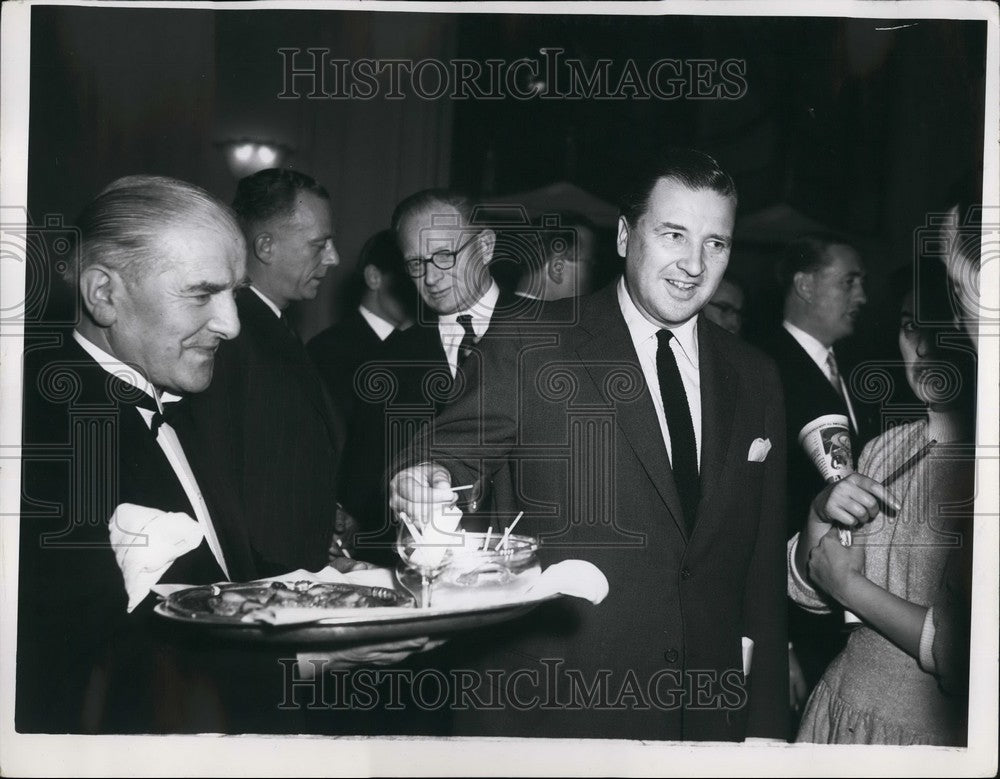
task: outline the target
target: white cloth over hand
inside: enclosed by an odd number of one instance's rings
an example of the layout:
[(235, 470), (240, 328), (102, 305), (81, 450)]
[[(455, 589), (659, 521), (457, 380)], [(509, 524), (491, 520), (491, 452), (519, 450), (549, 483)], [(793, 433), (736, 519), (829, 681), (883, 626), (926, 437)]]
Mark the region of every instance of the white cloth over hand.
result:
[(201, 525), (185, 513), (174, 513), (128, 503), (117, 506), (109, 524), (110, 542), (123, 577), (128, 599), (127, 612), (132, 612), (142, 601), (175, 560), (198, 546), (204, 537), (204, 531)]

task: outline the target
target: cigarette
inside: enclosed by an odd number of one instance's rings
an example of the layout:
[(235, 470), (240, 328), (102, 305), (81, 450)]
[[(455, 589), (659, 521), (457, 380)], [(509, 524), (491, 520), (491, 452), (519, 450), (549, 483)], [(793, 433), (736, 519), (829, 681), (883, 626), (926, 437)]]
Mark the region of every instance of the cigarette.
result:
[(472, 484), (468, 484), (466, 485), (462, 485), (449, 488), (452, 492), (456, 492), (465, 490), (473, 488), (476, 485)]
[(489, 542), (492, 536), (493, 529), (492, 526), (489, 526), (485, 537), (484, 544), (482, 548), (483, 551), (487, 551)]
[(509, 537), (514, 528), (523, 515), (524, 511), (521, 511), (515, 518), (509, 527), (505, 531), (500, 543), (496, 546), (498, 551), (504, 548)]
[(344, 547), (343, 543), (339, 537), (335, 537), (334, 541), (336, 545), (342, 554), (344, 556), (349, 559), (353, 559), (353, 557), (349, 551)]

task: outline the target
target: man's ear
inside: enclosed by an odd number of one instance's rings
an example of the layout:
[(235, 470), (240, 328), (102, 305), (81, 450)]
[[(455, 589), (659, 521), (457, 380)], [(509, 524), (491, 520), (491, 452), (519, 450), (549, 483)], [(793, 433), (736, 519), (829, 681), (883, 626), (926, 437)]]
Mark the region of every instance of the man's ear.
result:
[(625, 258), (627, 253), (627, 247), (629, 236), (629, 226), (624, 216), (620, 216), (618, 222), (618, 229), (616, 242), (618, 255), (622, 258)]
[(808, 303), (812, 303), (814, 290), (814, 283), (813, 274), (801, 271), (794, 274), (793, 279), (792, 288), (796, 296)]
[(482, 256), (482, 263), (485, 265), (491, 262), (495, 246), (496, 238), (495, 232), (489, 228), (483, 229), (478, 237), (478, 243)]
[(273, 249), (273, 239), (271, 234), (266, 232), (257, 234), (252, 242), (252, 246), (255, 257), (263, 264), (268, 264), (271, 262)]
[(381, 271), (376, 266), (369, 264), (364, 267), (363, 272), (363, 277), (367, 288), (373, 291), (377, 290), (381, 287), (383, 279)]
[(91, 317), (100, 327), (109, 327), (117, 321), (117, 307), (124, 291), (124, 283), (118, 272), (99, 264), (94, 264), (81, 271), (79, 285), (83, 303)]
[(557, 285), (562, 285), (564, 274), (564, 267), (565, 261), (560, 258), (558, 259), (550, 259), (546, 264), (546, 274), (553, 283)]

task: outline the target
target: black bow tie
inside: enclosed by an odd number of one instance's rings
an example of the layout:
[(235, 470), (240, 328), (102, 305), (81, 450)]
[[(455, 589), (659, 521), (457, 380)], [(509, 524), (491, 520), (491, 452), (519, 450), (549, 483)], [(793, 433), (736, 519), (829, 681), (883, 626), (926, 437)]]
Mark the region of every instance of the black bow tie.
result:
[(172, 420), (176, 419), (183, 407), (183, 399), (171, 402), (161, 401), (163, 408), (162, 413), (158, 410), (155, 400), (147, 395), (143, 394), (142, 397), (134, 404), (139, 408), (152, 412), (153, 415), (150, 421), (150, 428), (154, 438), (158, 435), (159, 428), (165, 423), (173, 426)]

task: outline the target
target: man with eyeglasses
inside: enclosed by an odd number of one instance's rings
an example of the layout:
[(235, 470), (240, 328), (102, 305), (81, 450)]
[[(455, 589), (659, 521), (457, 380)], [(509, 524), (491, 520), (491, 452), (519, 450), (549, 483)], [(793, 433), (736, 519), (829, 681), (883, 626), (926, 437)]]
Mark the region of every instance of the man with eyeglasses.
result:
[(705, 318), (737, 336), (741, 334), (743, 320), (744, 294), (742, 286), (731, 274), (727, 273), (723, 277), (715, 293), (707, 304), (704, 310)]
[(429, 189), (418, 192), (400, 202), (393, 215), (392, 222), (408, 274), (413, 278), (422, 302), (411, 343), (401, 345), (408, 354), (419, 354), (431, 364), (427, 367), (446, 366), (453, 380), (488, 329), (500, 298), (500, 289), (488, 271), (497, 237), (493, 230), (472, 225), (472, 204), (467, 197), (454, 191)]

